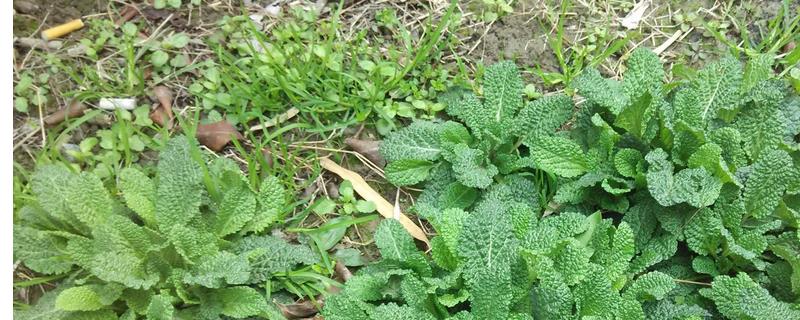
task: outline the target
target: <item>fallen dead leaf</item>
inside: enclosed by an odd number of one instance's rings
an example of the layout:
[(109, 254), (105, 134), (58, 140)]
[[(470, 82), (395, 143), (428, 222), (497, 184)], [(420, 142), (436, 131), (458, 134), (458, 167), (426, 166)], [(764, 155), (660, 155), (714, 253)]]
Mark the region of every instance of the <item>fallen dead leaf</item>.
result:
[[(343, 179), (348, 180), (352, 183), (354, 189), (364, 200), (371, 201), (375, 204), (378, 212), (384, 217), (391, 220), (395, 215), (394, 206), (385, 199), (366, 182), (359, 174), (344, 168), (327, 158), (319, 158), (320, 165), (325, 169), (334, 173)], [(418, 226), (403, 213), (399, 213), (397, 219), (412, 237), (424, 242), (430, 248), (430, 243), (427, 237), (420, 227)]]
[(273, 155), (270, 149), (268, 148), (264, 148), (263, 147), (262, 152), (263, 157), (264, 155), (265, 161), (268, 167), (272, 167), (274, 162)]
[(340, 261), (336, 261), (334, 268), (335, 273), (345, 282), (352, 278), (353, 276), (352, 272)]
[(155, 123), (163, 127), (165, 127), (169, 130), (171, 130), (173, 125), (172, 117), (160, 104), (156, 103), (157, 104), (153, 104), (152, 110), (149, 115), (150, 119)]
[(782, 48), (782, 52), (785, 54), (788, 54), (792, 52), (796, 47), (797, 45), (795, 41), (792, 41), (788, 43)]
[(84, 114), (85, 110), (87, 109), (86, 105), (78, 100), (73, 100), (64, 108), (56, 111), (46, 117), (43, 121), (48, 126), (54, 126), (59, 124), (68, 118), (73, 118), (78, 117)]
[[(312, 302), (308, 300), (306, 300), (298, 303), (288, 304), (275, 303), (281, 311), (284, 317), (288, 319), (297, 319), (309, 317), (314, 315), (318, 313), (318, 311)], [(319, 301), (316, 303), (320, 304), (323, 302)]]
[(277, 124), (287, 121), (295, 116), (299, 113), (299, 109), (292, 107), (285, 112), (261, 124), (253, 126), (248, 131), (253, 131), (262, 130), (276, 125)]
[(225, 120), (223, 120), (218, 122), (209, 124), (202, 124), (197, 126), (196, 136), (199, 142), (214, 151), (220, 151), (233, 139), (242, 139), (243, 137), (236, 129), (235, 127)]
[(172, 129), (174, 122), (174, 115), (172, 111), (173, 95), (170, 89), (164, 86), (157, 86), (153, 89), (154, 95), (159, 102), (153, 109), (150, 114), (150, 118), (156, 123), (169, 129)]
[(139, 10), (138, 9), (135, 5), (130, 4), (128, 5), (127, 5), (122, 9), (120, 13), (120, 17), (115, 23), (116, 27), (121, 27), (124, 23), (129, 21), (139, 14)]
[(172, 107), (173, 98), (173, 94), (171, 90), (164, 86), (159, 85), (153, 88), (154, 95), (160, 104), (168, 108)]
[(363, 155), (372, 162), (379, 167), (384, 167), (386, 163), (379, 151), (379, 148), (381, 141), (367, 140), (362, 140), (353, 137), (345, 139), (345, 143), (351, 148), (355, 151)]

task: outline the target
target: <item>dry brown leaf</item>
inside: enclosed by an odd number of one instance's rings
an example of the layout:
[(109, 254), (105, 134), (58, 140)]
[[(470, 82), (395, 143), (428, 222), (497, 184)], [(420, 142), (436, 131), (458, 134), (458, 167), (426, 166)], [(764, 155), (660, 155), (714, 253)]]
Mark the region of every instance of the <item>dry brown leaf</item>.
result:
[(171, 130), (173, 126), (173, 118), (170, 111), (166, 111), (161, 104), (155, 104), (149, 116), (152, 121), (157, 124), (161, 126)]
[(236, 129), (235, 127), (225, 120), (223, 120), (218, 122), (209, 124), (202, 124), (197, 126), (196, 136), (199, 142), (214, 151), (221, 151), (233, 138), (242, 139), (243, 137)]
[(334, 268), (335, 273), (345, 282), (352, 278), (353, 276), (352, 272), (340, 261), (336, 261)]
[(77, 100), (72, 100), (65, 109), (60, 109), (47, 116), (43, 121), (48, 126), (54, 126), (59, 124), (68, 118), (73, 118), (81, 116), (87, 108), (85, 104)]
[(262, 154), (268, 167), (272, 167), (274, 163), (274, 157), (270, 149), (271, 148), (263, 148), (262, 150)]
[(120, 17), (115, 23), (116, 27), (121, 27), (124, 23), (129, 21), (139, 14), (139, 10), (135, 6), (135, 5), (130, 4), (126, 6), (120, 11)]
[(379, 167), (384, 167), (386, 163), (379, 151), (379, 148), (381, 141), (367, 140), (362, 140), (353, 137), (345, 139), (345, 143), (351, 148), (355, 151), (363, 155), (372, 162)]
[[(281, 311), (284, 317), (288, 319), (297, 319), (309, 317), (314, 315), (318, 313), (318, 311), (312, 302), (306, 299), (305, 301), (297, 303), (290, 304), (286, 304), (276, 303), (277, 306)], [(321, 304), (321, 300), (317, 303)]]
[(795, 49), (797, 45), (795, 41), (792, 41), (788, 43), (782, 48), (782, 52), (786, 54), (790, 53), (791, 52)]
[(164, 86), (156, 86), (153, 90), (154, 95), (159, 102), (151, 112), (150, 117), (152, 121), (171, 130), (174, 123), (174, 115), (172, 111), (173, 95), (171, 90)]
[(153, 88), (153, 93), (159, 103), (166, 108), (171, 109), (173, 100), (173, 94), (171, 90), (165, 86), (160, 85)]
[(262, 124), (256, 125), (250, 128), (249, 131), (253, 131), (262, 130), (276, 125), (277, 124), (287, 121), (295, 116), (299, 113), (299, 109), (292, 107), (285, 112), (267, 121)]
[[(344, 168), (327, 158), (320, 158), (320, 165), (325, 169), (334, 173), (343, 179), (351, 182), (355, 191), (365, 200), (372, 201), (375, 205), (379, 213), (384, 217), (388, 219), (394, 218), (394, 206), (385, 199), (376, 191), (371, 187), (367, 183), (359, 174)], [(400, 213), (398, 220), (412, 237), (424, 242), (430, 247), (429, 240), (421, 228), (404, 214)]]

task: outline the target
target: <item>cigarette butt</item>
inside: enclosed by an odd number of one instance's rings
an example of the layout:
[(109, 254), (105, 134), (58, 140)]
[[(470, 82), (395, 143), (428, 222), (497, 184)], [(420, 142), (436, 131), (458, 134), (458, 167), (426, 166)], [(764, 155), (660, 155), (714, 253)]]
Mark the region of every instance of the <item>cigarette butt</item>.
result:
[(115, 110), (117, 109), (132, 110), (136, 108), (136, 99), (132, 98), (101, 98), (97, 105), (98, 108), (106, 110)]
[(71, 21), (49, 29), (42, 31), (42, 38), (45, 40), (50, 40), (61, 37), (72, 32), (82, 28), (84, 24), (81, 19), (76, 19)]

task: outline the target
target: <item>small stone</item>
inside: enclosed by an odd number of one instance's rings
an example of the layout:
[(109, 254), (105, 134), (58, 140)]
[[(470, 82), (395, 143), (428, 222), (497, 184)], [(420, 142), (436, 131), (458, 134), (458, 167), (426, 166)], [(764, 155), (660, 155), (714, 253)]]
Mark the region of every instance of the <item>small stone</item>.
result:
[(254, 22), (255, 23), (260, 25), (264, 17), (264, 15), (258, 14), (252, 14), (250, 15), (249, 16), (250, 20)]
[(63, 46), (63, 42), (61, 41), (49, 41), (47, 44), (48, 48), (55, 50), (61, 49)]
[(86, 46), (82, 44), (78, 44), (78, 45), (70, 47), (67, 51), (67, 55), (71, 57), (75, 57), (84, 55), (86, 52), (87, 47)]
[(39, 11), (39, 6), (36, 4), (32, 2), (21, 0), (15, 0), (13, 4), (14, 10), (15, 10), (20, 13), (29, 14), (35, 13), (35, 12)]
[(36, 49), (44, 47), (45, 43), (45, 41), (37, 38), (21, 37), (23, 38), (17, 38), (15, 42), (19, 47), (27, 48), (32, 49)]
[(279, 6), (273, 5), (269, 5), (264, 8), (264, 11), (268, 16), (273, 17), (279, 17), (280, 15), (281, 10)]

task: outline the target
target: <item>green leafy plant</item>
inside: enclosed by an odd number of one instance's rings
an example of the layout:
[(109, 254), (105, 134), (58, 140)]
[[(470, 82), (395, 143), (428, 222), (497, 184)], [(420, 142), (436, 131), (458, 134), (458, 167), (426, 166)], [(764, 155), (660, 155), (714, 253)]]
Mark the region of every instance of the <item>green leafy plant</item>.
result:
[(513, 12), (513, 9), (511, 5), (513, 1), (503, 0), (482, 0), (477, 11), (479, 11), (481, 18), (484, 22), (493, 22), (500, 18)]
[(599, 25), (589, 29), (587, 41), (578, 43), (569, 43), (565, 35), (565, 26), (569, 17), (568, 13), (572, 5), (572, 0), (561, 0), (560, 5), (560, 11), (552, 11), (546, 17), (555, 28), (555, 34), (549, 37), (548, 44), (556, 59), (560, 70), (553, 72), (547, 72), (537, 65), (535, 72), (548, 85), (564, 84), (568, 86), (579, 73), (585, 68), (598, 66), (608, 58), (617, 53), (627, 44), (634, 33), (610, 32), (610, 25)]
[[(299, 116), (325, 130), (367, 120), (368, 116), (377, 114), (378, 129), (385, 133), (395, 128), (393, 120), (396, 116), (409, 118), (428, 117), (440, 110), (440, 106), (431, 101), (452, 77), (450, 71), (436, 64), (426, 63), (440, 56), (445, 40), (441, 38), (444, 27), (451, 24), (452, 7), (439, 23), (415, 43), (410, 33), (389, 10), (378, 16), (387, 33), (396, 34), (399, 43), (380, 40), (385, 51), (370, 43), (369, 30), (362, 30), (346, 38), (336, 33), (340, 24), (337, 10), (331, 19), (319, 19), (314, 11), (295, 8), (289, 12), (289, 17), (265, 32), (247, 16), (224, 17), (219, 23), (222, 33), (211, 41), (220, 62), (203, 66), (202, 75), (189, 88), (207, 110), (217, 108), (228, 112), (228, 119), (235, 123), (263, 121), (265, 113), (282, 112), (293, 106), (300, 110)], [(410, 56), (406, 52), (418, 52)]]
[(50, 99), (48, 86), (46, 86), (50, 76), (49, 73), (41, 73), (38, 77), (29, 72), (23, 72), (15, 83), (14, 86), (14, 108), (19, 112), (27, 113), (31, 107), (45, 107), (48, 103)]
[(138, 161), (142, 152), (160, 150), (165, 143), (166, 136), (163, 138), (151, 137), (146, 128), (158, 133), (158, 129), (149, 117), (150, 108), (146, 106), (141, 106), (131, 111), (119, 109), (114, 112), (115, 122), (107, 129), (97, 130), (94, 135), (81, 140), (77, 145), (55, 140), (54, 145), (61, 145), (64, 158), (78, 170), (84, 169), (103, 179), (117, 176), (120, 171)]
[[(168, 7), (174, 9), (180, 9), (184, 1), (180, 0), (154, 0), (153, 5), (155, 9), (163, 9)], [(202, 1), (203, 0), (189, 0), (190, 8), (193, 6), (200, 6)]]
[(327, 197), (317, 200), (312, 206), (312, 210), (319, 215), (324, 215), (337, 212), (341, 215), (349, 215), (357, 212), (362, 213), (371, 213), (376, 210), (375, 203), (361, 199), (356, 199), (354, 190), (351, 182), (346, 180), (338, 186), (338, 197), (335, 201)]
[[(320, 226), (315, 228), (289, 227), (285, 230), (300, 233), (302, 237), (307, 237), (312, 245), (320, 255), (323, 261), (330, 262), (327, 266), (332, 268), (332, 263), (337, 260), (346, 266), (362, 266), (366, 261), (358, 249), (339, 245), (351, 226), (368, 222), (377, 219), (376, 208), (373, 202), (360, 199), (356, 199), (356, 194), (350, 181), (346, 180), (341, 182), (338, 188), (338, 197), (331, 198), (325, 197), (319, 199), (309, 206), (309, 210), (304, 214), (297, 215), (291, 218), (296, 222), (304, 220), (311, 211), (324, 221)], [(335, 270), (327, 270), (329, 274)]]
[[(270, 314), (275, 308), (263, 297), (284, 288), (276, 277), (290, 278), (285, 274), (300, 266), (319, 263), (319, 256), (307, 246), (291, 244), (280, 238), (259, 234), (281, 220), (287, 208), (287, 193), (275, 177), (267, 177), (257, 186), (250, 186), (237, 166), (229, 160), (219, 158), (205, 165), (194, 160), (199, 155), (183, 135), (171, 139), (160, 156), (156, 175), (153, 179), (133, 167), (122, 170), (112, 194), (104, 185), (100, 178), (89, 172), (77, 174), (60, 165), (43, 165), (33, 174), (31, 188), (36, 199), (19, 211), (14, 229), (14, 254), (27, 267), (42, 274), (68, 276), (56, 292), (48, 293), (36, 306), (18, 314), (20, 318), (35, 318), (50, 313), (53, 319), (138, 317), (143, 316), (149, 319), (190, 318), (224, 316), (238, 318)], [(305, 290), (316, 288), (323, 290), (336, 282), (322, 276), (293, 281)]]
[[(547, 174), (534, 164), (534, 157), (542, 157), (552, 151), (542, 148), (529, 150), (527, 146), (540, 139), (570, 142), (566, 138), (556, 135), (556, 130), (571, 118), (573, 110), (571, 99), (564, 95), (546, 96), (525, 104), (522, 95), (523, 87), (522, 80), (514, 64), (510, 62), (501, 62), (486, 69), (483, 87), (484, 99), (478, 98), (474, 93), (454, 90), (440, 99), (446, 103), (445, 113), (464, 123), (453, 121), (417, 121), (389, 135), (381, 144), (380, 151), (389, 164), (385, 167), (387, 179), (398, 186), (413, 185), (426, 181), (425, 189), (415, 205), (423, 217), (438, 209), (457, 208), (468, 208), (477, 198), (480, 189), (521, 197), (536, 209), (545, 206), (554, 176)], [(587, 170), (587, 160), (583, 158), (563, 160), (572, 161), (552, 165), (561, 167), (558, 172), (573, 176)], [(572, 149), (580, 148), (576, 143)]]
[[(467, 92), (448, 97), (446, 112), (466, 125), (452, 121), (416, 122), (388, 137), (380, 149), (387, 160), (386, 177), (397, 185), (413, 185), (427, 180), (415, 206), (440, 234), (431, 241), (433, 267), (424, 255), (388, 253), (377, 239), (384, 261), (361, 271), (364, 277), (380, 275), (393, 260), (406, 261), (405, 270), (381, 276), (401, 286), (394, 294), (362, 288), (358, 280), (344, 290), (350, 309), (344, 310), (336, 304), (330, 306), (329, 315), (346, 314), (372, 318), (385, 316), (384, 312), (412, 312), (410, 308), (433, 305), (414, 318), (448, 318), (464, 311), (485, 320), (484, 301), (492, 301), (488, 309), (505, 318), (532, 316), (536, 318), (574, 318), (576, 314), (627, 318), (722, 317), (734, 319), (796, 318), (800, 316), (796, 306), (800, 292), (800, 269), (798, 235), (800, 172), (798, 161), (800, 100), (772, 72), (773, 60), (758, 56), (744, 65), (730, 56), (676, 81), (665, 82), (666, 75), (658, 56), (644, 48), (631, 53), (622, 81), (604, 78), (595, 68), (585, 69), (571, 84), (580, 102), (576, 108), (568, 97), (549, 96), (560, 104), (547, 103), (548, 95), (523, 107), (520, 92), (522, 86), (511, 63), (501, 63), (487, 69), (482, 100)], [(464, 281), (444, 291), (417, 289), (407, 291), (429, 293), (422, 298), (403, 295), (403, 278), (410, 274), (442, 276), (439, 269), (464, 271)], [(515, 266), (516, 257), (486, 278), (487, 290), (468, 275), (472, 256), (501, 260), (518, 254), (528, 267)], [(564, 226), (545, 232), (536, 230), (548, 222), (573, 219), (602, 221), (567, 234), (575, 240), (552, 243)], [(558, 184), (552, 197), (540, 198), (542, 186), (529, 179), (540, 171)], [(460, 292), (454, 288), (465, 289), (458, 303), (441, 308), (435, 294)], [(523, 298), (530, 290), (513, 290), (519, 284), (533, 285), (534, 299)], [(533, 243), (547, 247), (541, 254), (525, 242), (543, 232)], [(479, 260), (481, 270), (492, 270), (495, 261)], [(617, 292), (584, 298), (578, 295), (601, 292), (610, 288)], [(551, 254), (584, 251), (569, 259)], [(577, 287), (586, 280), (596, 286), (589, 290)], [(547, 273), (561, 273), (557, 286)], [(619, 234), (631, 233), (618, 243), (633, 243), (616, 247)], [(454, 228), (464, 236), (447, 239)], [(604, 255), (605, 246), (610, 246), (613, 258)], [(596, 232), (612, 239), (594, 240)], [(537, 283), (556, 286), (537, 290)], [(601, 220), (594, 211), (601, 210), (607, 219)], [(470, 232), (470, 219), (480, 221)], [(587, 260), (605, 268), (586, 265)], [(528, 229), (518, 226), (533, 221)]]
[[(773, 78), (771, 59), (756, 57), (744, 65), (730, 57), (708, 65), (690, 78), (676, 83), (664, 83), (664, 70), (657, 56), (645, 49), (638, 49), (628, 59), (628, 68), (621, 82), (603, 78), (595, 69), (587, 69), (573, 84), (578, 93), (586, 99), (577, 117), (571, 135), (581, 146), (582, 154), (593, 160), (587, 173), (562, 185), (554, 197), (556, 202), (584, 206), (589, 205), (624, 214), (623, 221), (628, 221), (637, 233), (637, 250), (644, 250), (660, 231), (689, 246), (690, 254), (680, 255), (696, 278), (712, 279), (713, 286), (740, 286), (757, 289), (756, 281), (771, 290), (754, 293), (746, 298), (769, 300), (770, 310), (788, 317), (797, 316), (785, 303), (795, 301), (800, 288), (796, 282), (788, 290), (775, 277), (797, 277), (800, 267), (796, 260), (798, 208), (796, 202), (800, 172), (797, 160), (799, 99), (789, 94), (786, 84)], [(738, 300), (736, 290), (714, 289), (700, 292), (716, 303), (717, 311), (730, 318), (740, 318), (740, 311), (754, 319), (769, 319)], [(725, 275), (743, 272), (731, 280)], [(782, 298), (777, 301), (770, 293)]]
[[(79, 46), (75, 47), (70, 59), (65, 59), (62, 55), (48, 54), (49, 64), (54, 66), (76, 86), (64, 94), (83, 101), (106, 97), (134, 97), (143, 96), (147, 87), (158, 84), (189, 71), (200, 66), (191, 63), (190, 52), (187, 47), (191, 40), (190, 36), (182, 32), (175, 33), (164, 30), (145, 38), (140, 35), (140, 26), (132, 22), (127, 22), (117, 29), (113, 21), (106, 19), (98, 19), (88, 21), (86, 37), (81, 38)], [(109, 57), (118, 55), (123, 59), (113, 59)], [(147, 72), (151, 79), (145, 78)]]
[[(340, 294), (327, 299), (322, 314), (328, 319), (567, 319), (593, 316), (607, 318), (644, 319), (643, 302), (656, 303), (678, 286), (671, 276), (657, 271), (642, 274), (628, 273), (629, 266), (640, 264), (645, 255), (634, 257), (634, 233), (626, 223), (613, 228), (611, 219), (602, 219), (599, 212), (588, 216), (577, 213), (564, 213), (539, 219), (531, 207), (522, 202), (506, 201), (489, 197), (481, 201), (472, 214), (459, 209), (445, 210), (431, 220), (438, 233), (432, 240), (431, 260), (416, 248), (412, 239), (396, 220), (384, 220), (376, 232), (376, 244), (381, 249), (382, 260), (359, 271), (346, 285)], [(707, 315), (703, 309), (692, 310), (696, 316)]]

